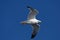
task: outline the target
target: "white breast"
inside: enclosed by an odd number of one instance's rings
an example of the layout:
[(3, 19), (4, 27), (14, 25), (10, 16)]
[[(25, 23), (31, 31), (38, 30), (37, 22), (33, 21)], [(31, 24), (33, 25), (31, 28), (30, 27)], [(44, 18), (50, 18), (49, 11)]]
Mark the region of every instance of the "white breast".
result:
[(36, 19), (30, 19), (29, 21), (32, 23), (38, 23), (38, 20)]

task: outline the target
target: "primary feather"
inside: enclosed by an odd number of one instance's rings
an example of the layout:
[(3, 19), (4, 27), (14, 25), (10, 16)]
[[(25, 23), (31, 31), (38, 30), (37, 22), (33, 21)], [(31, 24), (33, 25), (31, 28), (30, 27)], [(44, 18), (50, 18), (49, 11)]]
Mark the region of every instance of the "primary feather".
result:
[(33, 39), (36, 35), (37, 34), (39, 29), (39, 25), (37, 24), (32, 24), (33, 29), (31, 38)]
[(39, 13), (38, 12), (37, 10), (32, 8), (33, 7), (27, 7), (30, 11), (28, 15), (28, 19), (33, 19), (37, 17), (35, 16)]

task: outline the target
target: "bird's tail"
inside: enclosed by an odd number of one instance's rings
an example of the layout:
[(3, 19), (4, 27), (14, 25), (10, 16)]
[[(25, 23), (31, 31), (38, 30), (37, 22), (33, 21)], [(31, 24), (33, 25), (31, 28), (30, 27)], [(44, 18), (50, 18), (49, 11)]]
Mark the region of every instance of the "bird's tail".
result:
[(21, 21), (23, 22), (19, 22), (22, 24), (27, 24), (27, 21)]

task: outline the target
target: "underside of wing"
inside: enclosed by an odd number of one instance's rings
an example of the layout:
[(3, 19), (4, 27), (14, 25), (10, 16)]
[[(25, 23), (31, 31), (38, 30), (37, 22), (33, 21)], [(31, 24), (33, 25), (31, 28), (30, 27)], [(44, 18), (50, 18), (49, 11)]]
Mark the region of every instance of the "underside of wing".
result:
[(37, 24), (32, 24), (33, 29), (31, 39), (33, 39), (35, 37), (39, 30), (39, 25)]
[(30, 11), (28, 17), (28, 19), (34, 19), (38, 12), (37, 10), (29, 6), (27, 7)]

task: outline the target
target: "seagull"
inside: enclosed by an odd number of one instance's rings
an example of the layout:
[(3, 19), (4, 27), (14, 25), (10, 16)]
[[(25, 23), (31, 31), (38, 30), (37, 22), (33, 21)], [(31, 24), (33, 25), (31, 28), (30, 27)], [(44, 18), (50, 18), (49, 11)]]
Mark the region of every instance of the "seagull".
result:
[(32, 39), (35, 37), (39, 30), (39, 25), (40, 27), (39, 23), (41, 23), (41, 21), (36, 19), (36, 16), (39, 12), (35, 9), (29, 6), (26, 7), (30, 10), (28, 11), (30, 11), (26, 21), (22, 21), (21, 24), (28, 24), (32, 25), (32, 30), (33, 28), (31, 38)]

